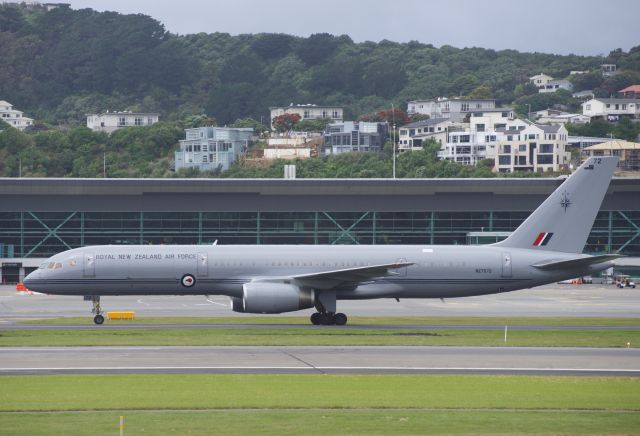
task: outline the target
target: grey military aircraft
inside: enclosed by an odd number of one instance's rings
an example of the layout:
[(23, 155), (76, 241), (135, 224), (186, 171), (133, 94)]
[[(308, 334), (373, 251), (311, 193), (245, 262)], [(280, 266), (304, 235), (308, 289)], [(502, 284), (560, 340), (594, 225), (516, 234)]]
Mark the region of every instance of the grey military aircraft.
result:
[(104, 322), (99, 296), (136, 295), (225, 295), (230, 297), (232, 310), (238, 312), (268, 314), (296, 311), (316, 307), (310, 322), (323, 325), (346, 325), (347, 315), (336, 312), (337, 301), (382, 298), (449, 298), (498, 293), (533, 287), (579, 276), (589, 275), (611, 267), (617, 255), (584, 255), (583, 249), (617, 163), (617, 157), (591, 157), (569, 177), (506, 239), (494, 244), (478, 246), (405, 245), (367, 246), (289, 245), (226, 246), (220, 245), (119, 245), (90, 246), (69, 250), (53, 256), (23, 281), (30, 290), (49, 294), (78, 295), (92, 300), (95, 324)]

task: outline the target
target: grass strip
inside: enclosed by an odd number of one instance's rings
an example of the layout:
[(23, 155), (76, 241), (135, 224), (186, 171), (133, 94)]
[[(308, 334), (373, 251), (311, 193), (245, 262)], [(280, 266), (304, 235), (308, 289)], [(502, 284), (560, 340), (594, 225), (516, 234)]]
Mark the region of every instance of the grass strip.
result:
[(640, 347), (640, 330), (605, 330), (589, 331), (571, 330), (509, 331), (507, 343), (501, 330), (436, 330), (432, 331), (413, 329), (357, 329), (322, 327), (310, 328), (283, 327), (263, 328), (221, 328), (217, 329), (197, 328), (184, 329), (170, 328), (119, 330), (106, 330), (98, 326), (90, 330), (0, 330), (0, 346), (135, 346), (156, 345), (160, 346), (249, 345), (295, 346), (314, 345), (345, 345), (370, 346), (374, 345), (419, 346), (488, 346), (600, 347)]
[(547, 412), (480, 411), (466, 410), (438, 411), (358, 410), (342, 410), (321, 409), (291, 411), (269, 410), (250, 410), (186, 412), (139, 412), (43, 413), (0, 413), (0, 424), (3, 435), (10, 436), (18, 435), (47, 436), (52, 435), (83, 436), (87, 434), (118, 434), (120, 414), (125, 416), (125, 434), (187, 434), (192, 436), (217, 434), (234, 435), (258, 434), (263, 435), (316, 435), (337, 434), (368, 435), (414, 435), (418, 434), (445, 435), (457, 434), (498, 435), (524, 434), (605, 435), (636, 434), (640, 428), (640, 413), (581, 412), (577, 411)]
[(200, 409), (306, 409), (314, 408), (340, 409), (429, 408), (530, 410), (559, 410), (640, 411), (640, 379), (632, 377), (573, 377), (533, 376), (431, 375), (50, 375), (46, 376), (0, 376), (0, 411), (42, 411)]

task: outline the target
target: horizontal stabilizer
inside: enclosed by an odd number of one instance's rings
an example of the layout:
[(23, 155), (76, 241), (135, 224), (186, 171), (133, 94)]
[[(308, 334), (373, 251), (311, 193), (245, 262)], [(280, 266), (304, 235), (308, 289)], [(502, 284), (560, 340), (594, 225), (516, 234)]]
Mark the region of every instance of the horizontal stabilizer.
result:
[(568, 260), (554, 261), (536, 264), (532, 266), (544, 270), (568, 269), (581, 268), (601, 263), (618, 258), (623, 257), (622, 255), (614, 254), (602, 255), (583, 257)]

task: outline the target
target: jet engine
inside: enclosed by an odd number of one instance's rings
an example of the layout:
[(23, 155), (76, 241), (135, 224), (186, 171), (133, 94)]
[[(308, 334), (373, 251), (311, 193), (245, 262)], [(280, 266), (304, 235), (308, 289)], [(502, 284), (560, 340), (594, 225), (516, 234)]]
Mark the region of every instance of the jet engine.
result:
[(236, 312), (247, 313), (252, 313), (273, 314), (300, 310), (314, 307), (315, 299), (315, 292), (311, 289), (302, 289), (295, 285), (283, 283), (276, 283), (260, 282), (256, 283), (248, 283), (243, 286), (243, 298), (233, 297), (231, 302), (232, 310)]

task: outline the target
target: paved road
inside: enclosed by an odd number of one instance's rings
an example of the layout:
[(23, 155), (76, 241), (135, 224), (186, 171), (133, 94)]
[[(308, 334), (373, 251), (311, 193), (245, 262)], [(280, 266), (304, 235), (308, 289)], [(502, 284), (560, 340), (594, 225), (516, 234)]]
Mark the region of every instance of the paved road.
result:
[[(309, 323), (299, 324), (158, 324), (127, 324), (107, 323), (97, 327), (88, 319), (86, 325), (62, 324), (51, 325), (43, 324), (22, 324), (18, 321), (10, 321), (0, 324), (0, 331), (14, 331), (73, 330), (84, 331), (109, 330), (113, 331), (124, 330), (189, 329), (304, 329), (359, 330), (377, 330), (381, 329), (392, 330), (480, 330), (501, 331), (505, 329), (505, 325), (492, 325), (474, 324), (470, 325), (450, 324), (364, 324), (340, 326), (314, 326)], [(592, 325), (586, 326), (557, 326), (532, 324), (530, 325), (508, 325), (509, 330), (526, 331), (552, 331), (556, 330), (581, 331), (635, 331), (640, 330), (640, 325), (605, 326)], [(599, 323), (595, 319), (594, 324)]]
[(385, 373), (434, 374), (486, 374), (611, 375), (640, 376), (640, 349), (492, 347), (294, 347), (236, 346), (230, 347), (204, 346), (200, 347), (36, 347), (0, 348), (0, 374), (18, 374), (145, 373), (290, 373), (294, 374), (335, 373), (381, 374)]
[[(402, 300), (398, 303), (394, 300), (339, 301), (338, 309), (350, 316), (566, 316), (603, 317), (638, 317), (640, 313), (640, 289), (618, 289), (612, 286), (594, 285), (548, 285), (532, 289), (501, 294), (444, 300)], [(248, 316), (230, 311), (227, 297), (215, 297), (209, 300), (200, 296), (172, 296), (166, 297), (145, 296), (141, 297), (102, 297), (103, 310), (134, 310), (138, 316), (203, 316), (207, 317)], [(17, 294), (14, 287), (0, 286), (0, 325), (16, 319), (33, 318), (84, 316), (90, 319), (90, 304), (77, 297)], [(309, 315), (312, 311), (308, 310), (289, 314), (272, 316)]]

